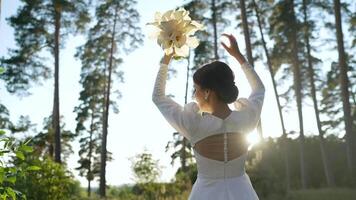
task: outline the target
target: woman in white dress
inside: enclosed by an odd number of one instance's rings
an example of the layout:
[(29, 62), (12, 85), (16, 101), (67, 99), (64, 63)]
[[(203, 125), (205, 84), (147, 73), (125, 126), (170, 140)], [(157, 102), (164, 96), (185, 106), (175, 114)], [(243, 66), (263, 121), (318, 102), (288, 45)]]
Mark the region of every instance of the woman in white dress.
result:
[[(232, 35), (222, 34), (228, 38), (230, 42), (230, 47), (223, 43), (222, 45), (230, 55), (237, 59), (251, 87), (252, 91), (248, 98), (241, 98), (237, 99), (238, 93), (238, 89), (235, 85), (233, 72), (227, 64), (217, 61), (207, 64), (198, 69), (193, 75), (194, 85), (194, 96), (197, 102), (192, 102), (182, 106), (178, 104), (169, 97), (165, 95), (165, 89), (168, 67), (172, 55), (165, 55), (161, 61), (160, 66), (154, 87), (152, 99), (166, 120), (181, 134), (190, 141), (193, 147), (194, 155), (197, 163), (198, 175), (197, 179), (193, 186), (189, 199), (192, 200), (258, 200), (258, 197), (245, 170), (245, 163), (248, 151), (245, 136), (255, 128), (259, 120), (264, 98), (265, 90), (262, 82), (254, 70), (246, 60), (241, 53), (235, 38)], [(234, 103), (235, 110), (231, 110), (227, 104)]]

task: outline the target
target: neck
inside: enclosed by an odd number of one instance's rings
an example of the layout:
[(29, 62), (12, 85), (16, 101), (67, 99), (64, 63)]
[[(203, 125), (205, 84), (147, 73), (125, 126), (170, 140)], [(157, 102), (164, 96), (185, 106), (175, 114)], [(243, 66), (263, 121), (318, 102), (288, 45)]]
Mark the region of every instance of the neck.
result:
[(231, 111), (232, 112), (228, 105), (228, 104), (220, 102), (219, 103), (213, 104), (211, 110), (211, 114), (219, 117), (224, 119), (225, 118), (230, 115)]

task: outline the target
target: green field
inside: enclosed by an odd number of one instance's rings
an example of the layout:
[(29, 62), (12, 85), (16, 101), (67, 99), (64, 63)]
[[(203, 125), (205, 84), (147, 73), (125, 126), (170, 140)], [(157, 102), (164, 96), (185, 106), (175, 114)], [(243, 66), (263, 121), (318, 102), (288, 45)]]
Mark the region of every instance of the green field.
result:
[[(290, 193), (287, 197), (276, 194), (277, 195), (272, 195), (267, 198), (264, 198), (260, 197), (260, 200), (356, 200), (356, 190), (351, 188), (327, 188), (323, 189), (315, 189), (301, 190), (291, 191)], [(182, 193), (182, 195), (181, 196), (177, 196), (173, 198), (158, 198), (158, 200), (187, 200), (189, 195), (189, 191)], [(144, 197), (140, 196), (131, 196), (130, 200), (146, 200)], [(82, 199), (89, 200), (99, 200), (99, 199), (94, 193), (94, 197), (90, 198), (84, 198)], [(124, 200), (121, 198), (116, 198), (112, 196), (106, 199), (113, 200)], [(123, 199), (127, 200), (129, 199), (125, 198)]]

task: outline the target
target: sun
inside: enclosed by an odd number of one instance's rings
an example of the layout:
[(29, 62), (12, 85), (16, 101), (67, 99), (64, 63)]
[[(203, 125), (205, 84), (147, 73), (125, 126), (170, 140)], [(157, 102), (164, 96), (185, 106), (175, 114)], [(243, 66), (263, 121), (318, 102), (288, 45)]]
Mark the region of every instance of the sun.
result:
[(246, 138), (248, 145), (248, 150), (250, 150), (254, 145), (258, 144), (261, 140), (261, 137), (260, 139), (258, 132), (257, 134), (257, 129), (253, 129), (255, 130), (247, 134)]

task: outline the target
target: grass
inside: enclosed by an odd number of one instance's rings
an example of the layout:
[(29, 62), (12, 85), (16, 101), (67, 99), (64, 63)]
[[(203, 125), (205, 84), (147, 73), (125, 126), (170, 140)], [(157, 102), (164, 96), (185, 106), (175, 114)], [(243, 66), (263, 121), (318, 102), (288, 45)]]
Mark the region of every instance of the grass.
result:
[[(260, 200), (356, 200), (356, 190), (351, 188), (323, 188), (321, 189), (317, 189), (299, 190), (291, 191), (288, 197), (284, 197), (277, 194), (273, 195), (270, 195), (269, 198), (260, 198)], [(185, 191), (187, 192), (182, 193), (182, 195), (174, 197), (175, 198), (160, 198), (156, 200), (187, 200), (189, 195), (190, 191)], [(81, 200), (98, 200), (100, 199), (95, 193), (92, 198), (81, 198)], [(137, 196), (132, 199), (136, 200), (147, 200), (142, 196)], [(123, 199), (112, 197), (110, 197), (106, 199), (109, 200), (121, 200)]]
[(326, 188), (322, 189), (313, 189), (303, 190), (293, 191), (291, 192), (289, 198), (288, 196), (288, 200), (356, 200), (356, 191), (355, 189), (347, 188)]

